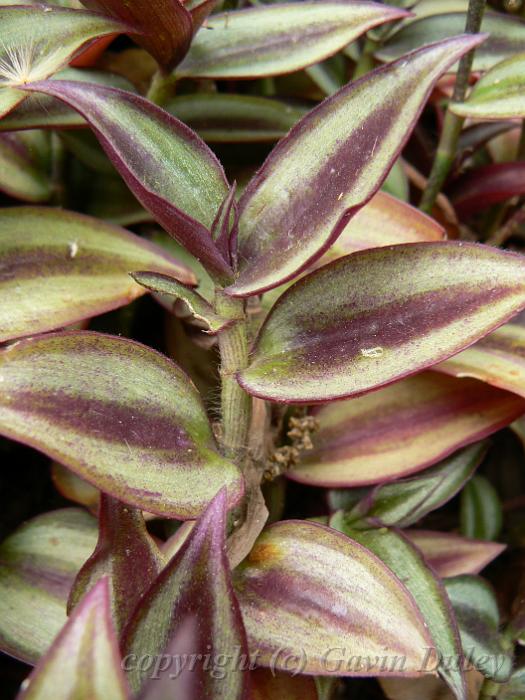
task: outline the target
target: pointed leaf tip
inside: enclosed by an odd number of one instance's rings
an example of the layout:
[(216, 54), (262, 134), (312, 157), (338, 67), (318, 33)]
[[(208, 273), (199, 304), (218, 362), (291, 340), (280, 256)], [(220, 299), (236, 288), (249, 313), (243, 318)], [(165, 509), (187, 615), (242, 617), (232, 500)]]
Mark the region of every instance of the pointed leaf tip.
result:
[(258, 335), (248, 368), (238, 374), (239, 383), (252, 395), (279, 402), (322, 402), (363, 394), (435, 364), (471, 345), (525, 307), (525, 257), (477, 244), (445, 241), (399, 245), (361, 251), (339, 259), (302, 278), (282, 295), (271, 311)]
[(246, 189), (239, 203), (238, 244), (239, 272), (237, 279), (226, 291), (233, 296), (251, 296), (272, 288), (291, 278), (319, 257), (339, 236), (350, 219), (378, 190), (407, 140), (433, 86), (442, 73), (465, 53), (483, 41), (484, 37), (476, 35), (461, 35), (420, 49), (349, 84), (308, 113), (274, 149)]

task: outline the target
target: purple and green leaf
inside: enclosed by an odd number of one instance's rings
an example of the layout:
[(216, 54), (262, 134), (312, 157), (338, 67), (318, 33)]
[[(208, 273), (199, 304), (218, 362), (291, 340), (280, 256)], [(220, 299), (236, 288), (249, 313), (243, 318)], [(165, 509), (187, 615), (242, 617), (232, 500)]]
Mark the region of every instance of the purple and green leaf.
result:
[(317, 270), (298, 281), (279, 298), (259, 332), (248, 368), (238, 373), (239, 383), (251, 394), (278, 402), (322, 402), (363, 394), (438, 363), (466, 348), (525, 308), (525, 257), (468, 242), (437, 242), (402, 245), (361, 251), (339, 259)]
[(93, 130), (109, 158), (137, 199), (170, 234), (178, 240), (211, 271), (221, 279), (229, 279), (232, 273), (229, 262), (222, 256), (212, 240), (210, 230), (218, 210), (230, 190), (220, 163), (203, 141), (187, 126), (144, 98), (125, 91), (100, 85), (61, 80), (34, 83), (26, 88), (58, 98), (79, 112)]
[(405, 11), (372, 2), (341, 0), (337, 1), (323, 0), (318, 2), (280, 3), (213, 15), (195, 37), (186, 57), (177, 69), (176, 74), (181, 77), (224, 79), (252, 79), (296, 71), (320, 61), (336, 53), (359, 36), (375, 26), (407, 16)]
[(525, 411), (525, 403), (512, 393), (495, 389), (482, 382), (471, 379), (446, 379), (438, 373), (424, 372), (413, 376), (361, 397), (327, 404), (312, 410), (320, 426), (313, 436), (313, 449), (303, 452), (300, 463), (288, 472), (289, 477), (299, 482), (322, 486), (356, 486), (384, 481), (417, 472), (445, 458), (461, 447), (487, 436), (512, 422)]
[[(174, 679), (173, 667), (157, 668), (155, 674), (134, 666), (129, 675), (131, 685), (136, 690), (143, 689), (140, 697), (149, 700), (180, 696), (188, 700), (246, 700), (248, 692), (248, 652), (242, 619), (232, 586), (230, 569), (225, 550), (226, 498), (223, 489), (210, 503), (182, 546), (143, 597), (124, 633), (122, 646), (125, 657), (139, 659), (145, 654), (171, 659), (200, 654), (215, 660), (219, 652), (227, 662), (225, 677), (218, 673), (213, 664), (209, 668), (202, 660), (195, 668), (183, 667)], [(235, 663), (235, 659), (244, 656), (245, 664)]]
[(52, 697), (56, 700), (68, 700), (75, 697), (93, 700), (130, 700), (130, 693), (122, 668), (117, 639), (111, 621), (109, 587), (106, 579), (102, 579), (90, 592), (74, 612), (65, 625), (49, 650), (23, 684), (17, 700), (46, 700)]
[(350, 219), (378, 190), (406, 142), (435, 82), (447, 67), (482, 40), (479, 36), (461, 36), (427, 47), (404, 57), (397, 62), (374, 71), (351, 83), (309, 112), (274, 149), (245, 191), (239, 203), (239, 221), (238, 242), (239, 276), (227, 291), (234, 296), (250, 296), (272, 288), (290, 279), (317, 259), (340, 235)]
[[(234, 572), (234, 584), (240, 604), (251, 650), (257, 650), (257, 664), (286, 671), (286, 664), (292, 656), (302, 673), (317, 675), (416, 675), (433, 643), (423, 618), (413, 598), (404, 585), (381, 560), (361, 545), (337, 531), (312, 522), (286, 521), (273, 524), (262, 533), (248, 557)], [(389, 660), (403, 658), (403, 668), (393, 668), (392, 663), (382, 664), (386, 654)], [(327, 650), (338, 649), (332, 658), (327, 658)]]
[(45, 164), (36, 155), (33, 140), (43, 136), (37, 132), (32, 132), (28, 134), (20, 134), (12, 133), (0, 134), (0, 189), (13, 198), (35, 203), (44, 202), (50, 199), (52, 192), (52, 183)]
[(98, 37), (118, 34), (126, 31), (130, 28), (121, 22), (94, 13), (40, 4), (36, 6), (9, 6), (0, 8), (0, 116), (9, 112), (26, 97), (26, 93), (17, 88), (31, 81), (44, 80), (65, 66), (74, 55), (89, 41)]
[(229, 506), (237, 505), (243, 493), (243, 479), (237, 467), (219, 454), (209, 421), (197, 390), (185, 373), (166, 357), (138, 343), (117, 337), (87, 332), (71, 332), (45, 335), (13, 344), (0, 352), (0, 433), (35, 447), (65, 465), (103, 491), (126, 503), (163, 516), (187, 519), (197, 517), (220, 487), (227, 486)]
[(0, 291), (5, 301), (0, 307), (0, 341), (26, 336), (54, 329), (104, 312), (126, 304), (145, 292), (144, 287), (133, 282), (128, 272), (146, 268), (175, 277), (183, 282), (192, 284), (197, 281), (190, 269), (164, 252), (161, 248), (125, 230), (84, 215), (51, 208), (13, 207), (0, 210)]
[(83, 510), (76, 508), (69, 508), (40, 515), (22, 525), (0, 545), (0, 650), (29, 664), (35, 664), (46, 651), (67, 620), (66, 607), (68, 596), (78, 571), (93, 551), (97, 538), (97, 524), (95, 519)]
[(513, 162), (493, 163), (474, 168), (458, 178), (451, 186), (448, 193), (458, 216), (463, 220), (491, 206), (508, 200), (515, 196), (525, 195), (525, 161), (518, 161)]

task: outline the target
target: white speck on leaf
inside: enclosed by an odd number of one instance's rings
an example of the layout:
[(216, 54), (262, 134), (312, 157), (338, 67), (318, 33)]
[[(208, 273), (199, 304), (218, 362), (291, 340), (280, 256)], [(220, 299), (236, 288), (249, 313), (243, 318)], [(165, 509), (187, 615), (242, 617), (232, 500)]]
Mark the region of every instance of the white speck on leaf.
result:
[(75, 241), (68, 243), (68, 250), (69, 256), (72, 260), (73, 259), (75, 258), (78, 252), (79, 248), (78, 243)]
[(368, 358), (377, 358), (382, 356), (384, 351), (382, 347), (378, 346), (377, 347), (360, 349), (360, 356)]

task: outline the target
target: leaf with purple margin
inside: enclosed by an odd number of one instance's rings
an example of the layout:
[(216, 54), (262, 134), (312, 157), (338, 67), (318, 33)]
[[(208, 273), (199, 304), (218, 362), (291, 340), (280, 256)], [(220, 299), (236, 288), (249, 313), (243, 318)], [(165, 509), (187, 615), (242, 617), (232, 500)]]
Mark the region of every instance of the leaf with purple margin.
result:
[(237, 467), (219, 454), (209, 421), (197, 390), (183, 371), (166, 357), (134, 341), (90, 332), (70, 332), (45, 335), (13, 344), (0, 352), (0, 373), (2, 388), (0, 396), (0, 433), (35, 447), (65, 465), (103, 491), (125, 502), (156, 514), (189, 520), (200, 514), (212, 496), (223, 486), (228, 486), (229, 506), (237, 505), (243, 493), (243, 479)]
[(93, 700), (130, 700), (130, 693), (122, 668), (116, 635), (111, 622), (109, 588), (107, 580), (103, 578), (92, 590), (73, 613), (49, 650), (23, 684), (17, 700), (46, 700), (51, 697), (55, 700), (68, 700), (75, 697)]
[(179, 0), (132, 0), (82, 0), (83, 4), (88, 8), (102, 13), (121, 21), (136, 28), (136, 32), (128, 32), (136, 42), (149, 52), (165, 70), (171, 70), (185, 55), (189, 47), (193, 32), (193, 21), (190, 13)]
[(509, 323), (501, 327), (462, 352), (437, 365), (433, 369), (457, 377), (472, 377), (525, 397), (525, 328), (515, 323)]
[[(420, 552), (400, 531), (382, 529), (378, 530), (356, 531), (346, 525), (340, 514), (335, 514), (330, 521), (330, 525), (343, 532), (374, 553), (402, 580), (414, 598), (424, 618), (434, 642), (439, 658), (458, 658), (461, 654), (461, 648), (458, 628), (445, 590), (440, 580), (426, 564)], [(458, 700), (466, 700), (466, 686), (462, 666), (449, 666), (445, 663), (438, 665), (438, 671), (449, 686)]]
[(104, 576), (108, 577), (112, 617), (117, 633), (121, 632), (145, 591), (161, 571), (165, 563), (164, 557), (148, 532), (141, 511), (126, 505), (105, 494), (101, 494), (99, 514), (99, 536), (95, 550), (79, 571), (69, 596), (68, 605), (68, 613), (75, 609), (83, 597)]
[(144, 271), (139, 271), (130, 274), (136, 282), (147, 289), (153, 292), (170, 296), (180, 300), (189, 308), (191, 314), (196, 318), (206, 323), (209, 327), (208, 333), (215, 334), (233, 322), (231, 319), (226, 319), (216, 314), (213, 308), (209, 302), (192, 289), (170, 276), (156, 272)]
[(371, 2), (341, 0), (337, 1), (323, 0), (318, 2), (281, 3), (213, 15), (195, 37), (186, 57), (175, 72), (181, 77), (225, 79), (250, 79), (296, 71), (320, 61), (336, 53), (366, 31), (380, 24), (407, 16), (406, 11)]
[(57, 209), (28, 207), (13, 207), (0, 210), (0, 291), (6, 301), (0, 306), (0, 341), (51, 330), (104, 312), (126, 304), (144, 293), (144, 288), (131, 280), (128, 272), (146, 267), (176, 277), (186, 283), (194, 283), (196, 279), (190, 269), (166, 253), (159, 247), (125, 230), (90, 217)]
[(109, 18), (89, 12), (49, 6), (41, 4), (37, 6), (9, 6), (0, 8), (0, 116), (9, 112), (26, 97), (25, 93), (16, 88), (28, 82), (45, 79), (66, 65), (73, 55), (87, 42), (98, 37), (121, 33), (129, 29), (127, 25)]
[(35, 664), (67, 621), (66, 604), (70, 589), (79, 570), (92, 552), (97, 540), (97, 521), (82, 509), (68, 508), (40, 515), (22, 525), (0, 545), (0, 650), (29, 664)]
[[(382, 484), (371, 490), (342, 516), (345, 525), (353, 529), (367, 529), (374, 527), (394, 526), (404, 528), (413, 524), (454, 497), (473, 474), (485, 455), (487, 448), (487, 442), (481, 442), (463, 449), (434, 467), (425, 471), (410, 479), (404, 479)], [(427, 439), (433, 433), (429, 431)]]
[(142, 687), (141, 699), (160, 700), (167, 697), (183, 697), (188, 700), (240, 700), (248, 697), (248, 670), (233, 662), (238, 655), (247, 655), (246, 638), (238, 604), (234, 595), (225, 547), (226, 507), (225, 491), (221, 490), (213, 499), (196, 524), (188, 538), (144, 596), (123, 635), (123, 654), (132, 661), (145, 654), (156, 655), (168, 654), (170, 659), (180, 655), (205, 654), (214, 660), (219, 653), (229, 661), (224, 678), (218, 678), (213, 663), (209, 669), (201, 662), (194, 668), (183, 668), (177, 678), (173, 677), (173, 668), (158, 668), (148, 677), (152, 669), (140, 670), (135, 663), (128, 676), (135, 691)]
[[(374, 554), (336, 530), (312, 522), (300, 521), (284, 521), (272, 525), (262, 533), (248, 557), (234, 572), (234, 584), (240, 604), (251, 650), (257, 650), (257, 664), (286, 671), (286, 664), (293, 655), (301, 672), (316, 675), (416, 675), (429, 648), (433, 643), (416, 603), (404, 585)], [(386, 656), (392, 662), (381, 668), (381, 662)], [(337, 655), (327, 658), (327, 650), (337, 650)], [(401, 657), (403, 669), (398, 668)]]
[(430, 566), (443, 578), (465, 574), (477, 574), (504, 551), (506, 545), (497, 543), (470, 539), (451, 533), (438, 532), (423, 530), (410, 529), (405, 531), (405, 535), (420, 549)]
[(125, 91), (100, 85), (60, 80), (35, 83), (26, 88), (58, 98), (79, 112), (90, 125), (109, 158), (135, 196), (166, 230), (178, 240), (210, 270), (223, 280), (231, 277), (231, 269), (214, 244), (210, 232), (216, 214), (230, 190), (221, 165), (206, 144), (187, 126), (144, 98)]
[[(433, 41), (441, 40), (464, 31), (467, 15), (463, 12), (448, 12), (425, 17), (408, 23), (395, 33), (376, 51), (375, 56), (382, 61), (392, 61), (412, 50), (417, 49)], [(487, 70), (501, 61), (517, 53), (522, 52), (525, 39), (525, 22), (518, 17), (495, 12), (486, 12), (481, 25), (481, 30), (489, 36), (482, 46), (476, 50), (473, 63), (473, 71)]]
[(377, 391), (357, 398), (329, 403), (312, 410), (320, 426), (313, 436), (313, 449), (302, 453), (300, 463), (287, 472), (288, 477), (300, 482), (321, 486), (355, 486), (385, 481), (417, 472), (440, 461), (461, 447), (481, 439), (509, 424), (525, 412), (525, 402), (509, 392), (498, 390), (474, 379), (446, 378), (436, 372), (424, 372), (394, 383)]
[(469, 49), (479, 44), (483, 37), (463, 35), (422, 49), (349, 84), (308, 113), (274, 149), (245, 191), (239, 203), (239, 226), (238, 241), (239, 277), (227, 291), (234, 296), (249, 296), (270, 289), (291, 278), (318, 258), (339, 236), (350, 219), (378, 190), (407, 140), (434, 84), (443, 71)]
[(279, 298), (259, 332), (248, 368), (238, 373), (239, 383), (251, 394), (279, 402), (322, 402), (365, 393), (437, 363), (472, 344), (525, 307), (525, 257), (476, 244), (456, 242), (408, 244), (361, 251), (339, 259), (317, 270), (298, 281)]

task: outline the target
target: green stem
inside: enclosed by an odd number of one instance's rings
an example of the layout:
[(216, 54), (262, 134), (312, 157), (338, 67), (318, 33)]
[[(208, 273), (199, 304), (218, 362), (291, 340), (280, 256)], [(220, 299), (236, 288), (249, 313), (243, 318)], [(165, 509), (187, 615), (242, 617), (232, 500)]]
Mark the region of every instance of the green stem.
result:
[(525, 160), (525, 118), (522, 122), (520, 137), (517, 154), (516, 160)]
[(160, 106), (164, 106), (175, 93), (176, 78), (174, 73), (166, 73), (160, 69), (154, 74), (146, 96), (150, 101)]
[(220, 332), (218, 337), (221, 363), (220, 369), (221, 381), (222, 443), (225, 455), (241, 466), (247, 449), (249, 427), (251, 415), (251, 398), (239, 385), (236, 378), (236, 373), (248, 366), (248, 353), (247, 326), (242, 301), (228, 297), (221, 292), (217, 292), (215, 306), (216, 312), (233, 320), (232, 324), (224, 330)]
[[(431, 213), (438, 195), (455, 160), (458, 142), (464, 119), (447, 110), (442, 131), (435, 158), (428, 182), (421, 201), (420, 208), (427, 213)], [(464, 101), (475, 51), (474, 48), (461, 58), (458, 69), (452, 101), (459, 102)], [(474, 34), (479, 32), (487, 0), (469, 0), (465, 32)]]
[(352, 78), (353, 81), (364, 75), (374, 68), (374, 60), (373, 55), (378, 45), (378, 42), (368, 37), (367, 37), (360, 56), (359, 60), (356, 64)]

